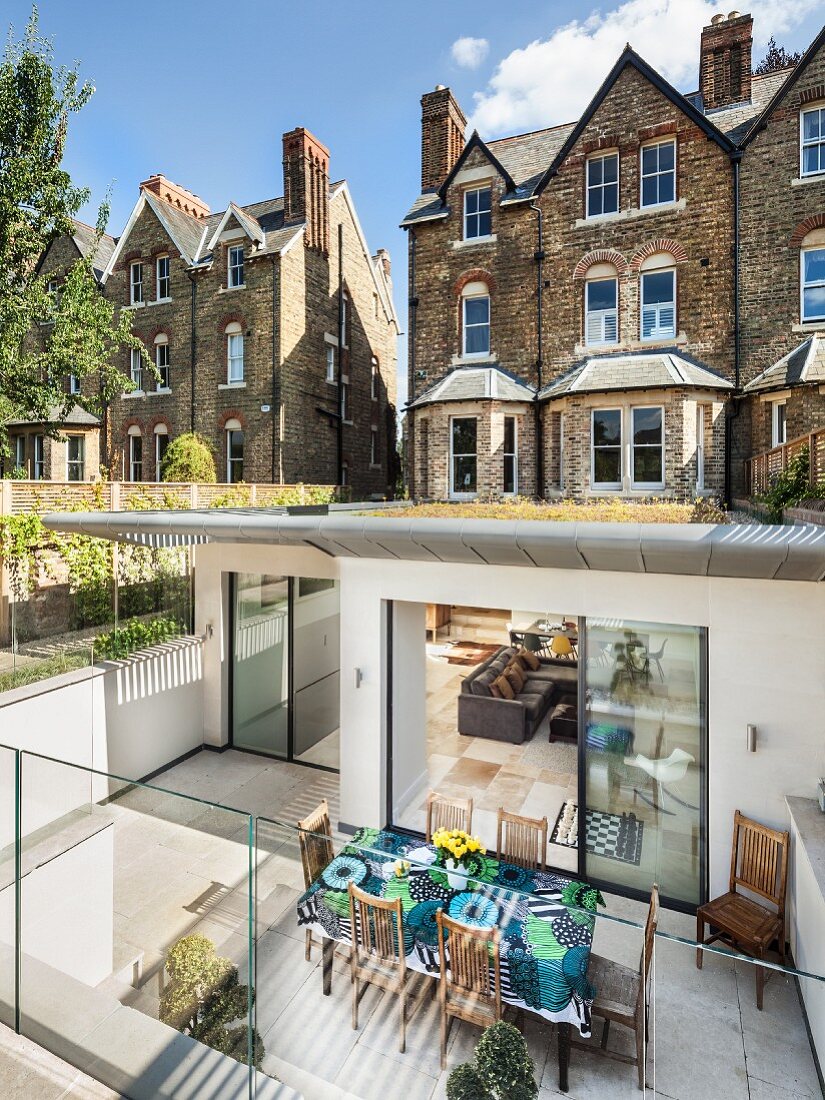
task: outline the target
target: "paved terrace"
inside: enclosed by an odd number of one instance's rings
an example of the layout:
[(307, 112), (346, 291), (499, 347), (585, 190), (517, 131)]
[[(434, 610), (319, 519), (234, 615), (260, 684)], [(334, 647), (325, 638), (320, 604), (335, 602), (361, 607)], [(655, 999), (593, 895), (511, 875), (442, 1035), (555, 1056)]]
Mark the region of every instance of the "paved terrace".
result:
[[(398, 1013), (395, 999), (372, 988), (363, 999), (358, 1032), (350, 1028), (350, 982), (345, 961), (336, 959), (332, 996), (322, 997), (319, 951), (308, 964), (304, 957), (304, 931), (296, 925), (295, 902), (304, 887), (296, 839), (275, 829), (261, 831), (258, 873), (257, 1014), (266, 1054), (263, 1068), (312, 1100), (339, 1098), (429, 1100), (446, 1097), (446, 1077), (439, 1064), (439, 1019), (434, 987), (408, 1028), (407, 1053), (398, 1053)], [(154, 790), (136, 789), (96, 810), (114, 826), (114, 922), (117, 977), (103, 982), (98, 992), (148, 1016), (158, 1015), (158, 977), (166, 950), (178, 937), (192, 931), (203, 932), (246, 973), (246, 829), (241, 818)], [(655, 1008), (647, 1070), (648, 1086), (670, 1100), (769, 1100), (820, 1096), (819, 1086), (794, 983), (776, 975), (767, 982), (764, 1013), (755, 1009), (754, 978), (750, 965), (710, 953), (700, 974), (689, 947), (658, 939), (655, 964)], [(334, 822), (337, 812), (337, 776), (230, 750), (222, 755), (205, 751), (164, 773), (153, 782), (169, 789), (249, 812), (295, 821), (326, 796)], [(575, 1100), (639, 1097), (635, 1068), (572, 1050), (569, 1096)], [(527, 1014), (526, 1032), (544, 1100), (558, 1095), (555, 1030)], [(594, 949), (630, 965), (638, 964), (642, 931), (599, 921)], [(454, 1024), (449, 1055), (450, 1067), (468, 1059), (480, 1032), (471, 1026)], [(60, 1015), (62, 1033), (73, 1034), (73, 1046), (56, 1051), (82, 1063), (85, 1035), (82, 1022), (69, 1020)], [(607, 912), (643, 922), (644, 908), (610, 895)], [(693, 920), (665, 911), (661, 930), (692, 937)], [(630, 1036), (615, 1025), (610, 1044), (629, 1048)], [(141, 954), (143, 975), (133, 986), (130, 959)], [(108, 1079), (126, 1092), (127, 1079)]]

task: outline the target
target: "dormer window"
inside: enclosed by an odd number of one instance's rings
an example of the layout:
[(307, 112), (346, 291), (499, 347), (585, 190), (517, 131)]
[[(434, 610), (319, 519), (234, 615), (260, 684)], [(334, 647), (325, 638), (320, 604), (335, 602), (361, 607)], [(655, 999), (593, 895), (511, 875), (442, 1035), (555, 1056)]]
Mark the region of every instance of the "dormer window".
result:
[(167, 300), (171, 297), (170, 290), (170, 260), (169, 256), (158, 256), (156, 262), (156, 300), (161, 301)]
[(619, 158), (618, 151), (589, 157), (586, 164), (587, 181), (586, 188), (586, 210), (588, 218), (617, 212), (619, 208)]
[(491, 204), (492, 192), (490, 186), (464, 191), (464, 240), (491, 236)]
[(144, 303), (144, 294), (143, 263), (139, 261), (135, 261), (130, 264), (130, 304), (135, 305), (139, 305)]
[(801, 174), (805, 176), (825, 172), (825, 106), (818, 106), (801, 112)]
[(231, 288), (244, 286), (244, 248), (240, 245), (233, 245), (228, 248), (228, 286)]

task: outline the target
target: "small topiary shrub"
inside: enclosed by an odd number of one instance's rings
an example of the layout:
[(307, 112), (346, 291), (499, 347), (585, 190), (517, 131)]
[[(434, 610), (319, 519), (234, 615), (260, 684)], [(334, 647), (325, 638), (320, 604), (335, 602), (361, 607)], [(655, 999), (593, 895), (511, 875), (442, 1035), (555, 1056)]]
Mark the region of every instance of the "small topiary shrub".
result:
[[(165, 966), (171, 980), (164, 990), (159, 1004), (159, 1019), (179, 1031), (242, 1063), (248, 1064), (248, 1034), (246, 1024), (238, 1023), (248, 1016), (249, 987), (239, 984), (237, 967), (229, 959), (217, 956), (214, 944), (205, 936), (196, 933), (179, 939), (168, 952)], [(264, 1055), (263, 1041), (255, 1030), (253, 1037), (253, 1065), (259, 1069)]]
[(691, 509), (689, 523), (714, 524), (727, 524), (729, 521), (727, 513), (722, 502), (712, 497), (697, 497), (694, 501)]
[(168, 445), (161, 467), (161, 480), (167, 482), (202, 482), (215, 483), (217, 479), (215, 464), (211, 448), (206, 440), (196, 433), (185, 433), (172, 440)]
[(475, 1051), (475, 1062), (458, 1066), (450, 1074), (447, 1086), (448, 1100), (536, 1100), (538, 1089), (534, 1076), (534, 1066), (522, 1033), (510, 1023), (500, 1021), (485, 1029)]

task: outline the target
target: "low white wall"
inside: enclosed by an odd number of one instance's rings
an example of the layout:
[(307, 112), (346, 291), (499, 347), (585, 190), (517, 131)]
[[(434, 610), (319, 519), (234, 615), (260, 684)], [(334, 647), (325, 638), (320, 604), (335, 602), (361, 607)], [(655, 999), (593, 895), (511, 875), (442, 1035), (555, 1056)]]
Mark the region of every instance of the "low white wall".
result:
[[(812, 974), (825, 975), (825, 897), (812, 865), (810, 852), (801, 837), (796, 823), (792, 818), (791, 839), (792, 846), (788, 895), (790, 903), (787, 924), (794, 964), (799, 969)], [(825, 1066), (825, 982), (799, 978), (812, 1038), (820, 1064)], [(812, 815), (819, 815), (816, 804), (812, 802)], [(818, 855), (821, 863), (821, 841)], [(820, 830), (825, 835), (825, 823)]]

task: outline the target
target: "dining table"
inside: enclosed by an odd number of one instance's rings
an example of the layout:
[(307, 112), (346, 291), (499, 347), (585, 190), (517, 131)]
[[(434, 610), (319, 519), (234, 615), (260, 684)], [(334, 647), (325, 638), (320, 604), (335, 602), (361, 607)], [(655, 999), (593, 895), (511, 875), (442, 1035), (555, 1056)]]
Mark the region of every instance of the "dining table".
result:
[(600, 892), (584, 883), (548, 871), (527, 869), (481, 852), (468, 856), (464, 875), (446, 871), (435, 846), (417, 837), (386, 829), (360, 828), (297, 901), (298, 925), (313, 930), (322, 940), (322, 993), (330, 995), (335, 943), (352, 943), (348, 887), (349, 882), (382, 899), (401, 899), (404, 922), (404, 944), (407, 968), (433, 977), (439, 975), (438, 909), (468, 926), (500, 928), (500, 969), (502, 1002), (529, 1011), (558, 1026), (559, 1089), (567, 1092), (571, 1027), (575, 1026), (583, 1038), (591, 1035), (591, 1010), (596, 991), (587, 977), (597, 906), (605, 904)]

